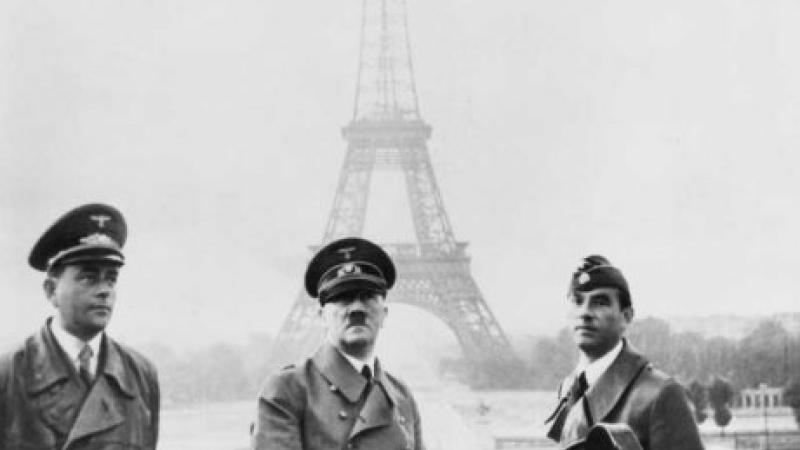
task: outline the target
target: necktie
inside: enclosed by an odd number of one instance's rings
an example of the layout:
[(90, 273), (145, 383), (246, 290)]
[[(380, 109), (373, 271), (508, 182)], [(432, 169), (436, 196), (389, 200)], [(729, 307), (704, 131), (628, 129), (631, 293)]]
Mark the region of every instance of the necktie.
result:
[(585, 393), (588, 388), (588, 383), (585, 376), (585, 372), (583, 370), (577, 378), (573, 384), (572, 389), (570, 395), (570, 406), (574, 405)]
[(366, 381), (371, 381), (372, 377), (372, 372), (369, 365), (365, 365), (362, 367), (361, 374), (368, 380)]
[[(557, 410), (552, 417), (554, 421), (553, 425), (548, 433), (548, 437), (556, 441), (560, 441), (565, 420), (569, 412), (572, 408), (582, 397), (588, 388), (588, 383), (583, 371), (574, 379), (565, 399), (563, 398)], [(588, 414), (587, 404), (583, 401), (584, 411)], [(587, 415), (587, 419), (591, 422), (591, 418)]]
[(91, 386), (93, 380), (93, 376), (91, 372), (90, 363), (91, 357), (93, 356), (93, 352), (90, 346), (88, 344), (83, 347), (79, 353), (78, 357), (79, 363), (79, 374), (81, 378), (87, 385), (87, 386)]
[(368, 396), (372, 387), (372, 373), (371, 369), (369, 365), (364, 365), (361, 370), (361, 374), (366, 380), (366, 385), (362, 395), (366, 398)]
[(587, 422), (591, 426), (593, 423), (593, 419), (587, 402), (581, 400), (587, 390), (589, 386), (585, 376), (585, 372), (582, 371), (579, 376), (576, 382), (577, 387), (574, 393), (574, 397), (571, 401), (572, 406), (579, 401), (584, 411)]

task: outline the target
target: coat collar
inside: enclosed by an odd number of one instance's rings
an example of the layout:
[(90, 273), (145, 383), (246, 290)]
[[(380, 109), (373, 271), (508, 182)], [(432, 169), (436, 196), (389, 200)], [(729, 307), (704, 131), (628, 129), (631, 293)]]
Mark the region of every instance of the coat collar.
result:
[(585, 395), (592, 418), (595, 423), (603, 421), (622, 397), (634, 380), (649, 364), (648, 360), (629, 346), (628, 341), (624, 341), (623, 349), (609, 367), (600, 377), (595, 384), (590, 387)]
[(30, 361), (28, 377), (28, 393), (36, 394), (45, 390), (52, 385), (70, 377), (75, 370), (70, 367), (66, 356), (56, 341), (49, 328), (51, 319), (48, 319), (40, 331), (32, 336), (26, 343), (26, 352)]
[[(312, 361), (326, 379), (352, 403), (357, 403), (366, 385), (366, 381), (333, 345), (325, 342), (312, 357)], [(380, 361), (376, 359), (374, 381), (382, 387), (392, 404), (396, 404), (397, 393), (381, 365)]]
[[(608, 368), (588, 390), (585, 394), (585, 400), (594, 423), (603, 422), (612, 410), (619, 402), (636, 378), (649, 364), (645, 358), (630, 347), (627, 341), (623, 340), (624, 345), (622, 350)], [(569, 388), (572, 384), (576, 374), (572, 374), (564, 380), (559, 388), (559, 402), (555, 410), (544, 423), (552, 422), (546, 436), (557, 441), (563, 438), (567, 441), (561, 443), (568, 446), (583, 439), (591, 424), (587, 423), (587, 419), (581, 408), (569, 407)]]
[(352, 403), (356, 403), (361, 395), (366, 385), (366, 381), (334, 346), (325, 342), (317, 351), (312, 358), (312, 360), (321, 373), (329, 382), (334, 387), (338, 390)]
[[(51, 319), (48, 319), (40, 331), (32, 336), (27, 345), (27, 351), (31, 362), (30, 367), (28, 392), (32, 394), (42, 392), (52, 385), (70, 377), (76, 371), (70, 365), (64, 352), (57, 343), (50, 329)], [(134, 397), (133, 383), (125, 369), (123, 361), (116, 344), (104, 334), (101, 345), (101, 355), (105, 355), (102, 373), (114, 380), (119, 389), (129, 397)]]

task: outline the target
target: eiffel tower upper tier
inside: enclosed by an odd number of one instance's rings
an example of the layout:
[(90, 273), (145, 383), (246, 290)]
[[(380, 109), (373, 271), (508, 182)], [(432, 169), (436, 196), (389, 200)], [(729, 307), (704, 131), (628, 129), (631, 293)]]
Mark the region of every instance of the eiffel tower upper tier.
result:
[(410, 48), (410, 44), (404, 0), (365, 0), (364, 5), (358, 70), (352, 121), (343, 130), (344, 137), (352, 144), (368, 146), (421, 146), (431, 136), (431, 127), (421, 119)]

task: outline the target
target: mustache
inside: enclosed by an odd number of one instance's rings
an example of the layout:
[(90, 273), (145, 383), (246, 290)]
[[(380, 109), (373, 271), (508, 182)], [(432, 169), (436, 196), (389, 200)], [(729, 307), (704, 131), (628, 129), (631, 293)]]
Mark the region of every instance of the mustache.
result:
[(349, 326), (356, 325), (365, 325), (367, 316), (365, 312), (361, 311), (352, 311), (347, 316), (347, 322)]

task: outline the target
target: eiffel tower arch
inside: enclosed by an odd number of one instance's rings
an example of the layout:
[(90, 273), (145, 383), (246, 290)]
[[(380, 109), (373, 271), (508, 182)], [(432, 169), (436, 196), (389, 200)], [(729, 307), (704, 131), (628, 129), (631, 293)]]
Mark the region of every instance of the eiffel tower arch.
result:
[[(416, 241), (404, 243), (380, 243), (394, 259), (398, 274), (396, 284), (387, 297), (389, 302), (412, 305), (435, 315), (452, 330), (463, 351), (468, 382), (474, 387), (515, 387), (525, 373), (522, 363), (515, 355), (506, 336), (485, 301), (470, 271), (470, 259), (465, 250), (467, 244), (456, 240), (436, 180), (427, 147), (432, 128), (421, 119), (412, 66), (404, 0), (364, 0), (358, 75), (352, 121), (341, 131), (348, 145), (332, 208), (321, 245), (343, 237), (361, 236), (364, 229), (371, 179), (379, 171), (398, 171), (403, 174)], [(301, 290), (277, 337), (272, 356), (276, 365), (292, 362), (309, 353), (319, 344), (323, 331), (317, 315), (318, 304)]]

